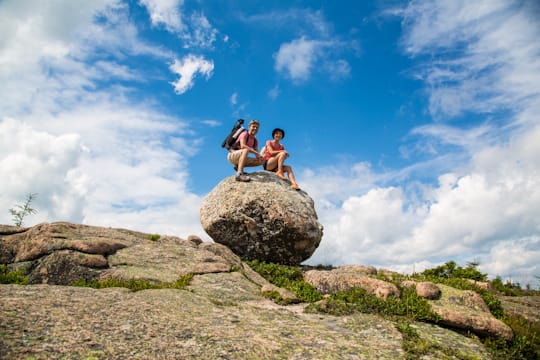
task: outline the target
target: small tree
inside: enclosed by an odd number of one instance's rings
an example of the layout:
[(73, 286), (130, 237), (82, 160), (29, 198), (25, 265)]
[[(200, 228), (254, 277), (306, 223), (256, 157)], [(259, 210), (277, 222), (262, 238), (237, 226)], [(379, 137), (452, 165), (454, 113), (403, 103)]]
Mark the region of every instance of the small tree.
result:
[(28, 215), (33, 214), (38, 211), (33, 208), (29, 206), (37, 196), (37, 194), (31, 194), (33, 193), (27, 195), (25, 203), (22, 205), (17, 205), (13, 208), (9, 209), (9, 211), (13, 217), (13, 219), (15, 226), (20, 227), (23, 225), (24, 218)]

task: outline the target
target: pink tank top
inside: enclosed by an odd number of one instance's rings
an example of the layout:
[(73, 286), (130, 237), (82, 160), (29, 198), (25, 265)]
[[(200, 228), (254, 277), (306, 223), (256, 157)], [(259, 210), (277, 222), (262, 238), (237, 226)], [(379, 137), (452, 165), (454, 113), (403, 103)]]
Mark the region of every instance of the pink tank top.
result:
[(265, 152), (265, 159), (268, 160), (272, 157), (271, 153), (269, 152), (272, 151), (284, 150), (284, 148), (283, 144), (278, 144), (280, 145), (276, 148), (273, 147), (273, 142), (270, 140), (266, 141), (267, 151)]

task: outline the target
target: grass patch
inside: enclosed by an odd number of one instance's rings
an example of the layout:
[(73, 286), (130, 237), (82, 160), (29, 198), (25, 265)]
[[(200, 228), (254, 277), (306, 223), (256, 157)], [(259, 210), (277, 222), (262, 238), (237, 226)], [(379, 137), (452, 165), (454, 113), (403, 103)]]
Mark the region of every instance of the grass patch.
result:
[(134, 292), (149, 289), (177, 289), (181, 290), (188, 286), (193, 278), (193, 274), (184, 275), (174, 282), (170, 283), (166, 282), (152, 282), (147, 280), (133, 279), (126, 280), (120, 279), (94, 280), (89, 280), (83, 279), (73, 283), (72, 286), (89, 287), (97, 289), (116, 287), (120, 287), (127, 288)]
[(403, 348), (406, 354), (406, 359), (420, 359), (424, 355), (428, 353), (430, 346), (426, 341), (422, 339), (416, 330), (411, 326), (410, 322), (404, 321), (399, 321), (396, 326), (396, 327), (401, 333), (403, 337)]
[(159, 240), (161, 236), (158, 234), (152, 234), (148, 236), (148, 239), (152, 241), (157, 241)]
[(280, 287), (287, 289), (296, 295), (301, 302), (314, 302), (322, 299), (322, 295), (318, 293), (316, 289), (311, 285), (303, 280), (303, 275), (301, 267), (297, 266), (289, 266), (272, 263), (267, 263), (263, 261), (254, 260), (250, 261), (245, 261), (253, 270), (257, 272), (267, 280), (274, 285)]
[(1, 265), (0, 266), (0, 284), (13, 284), (24, 285), (28, 284), (29, 281), (22, 270), (14, 271), (9, 271), (7, 265), (3, 264)]
[(334, 315), (345, 315), (357, 312), (382, 315), (386, 317), (401, 316), (411, 320), (438, 322), (439, 316), (432, 312), (430, 304), (425, 299), (418, 296), (414, 288), (402, 288), (400, 298), (389, 298), (385, 300), (380, 299), (361, 288), (355, 287), (351, 289), (331, 294), (328, 298), (321, 302), (309, 305), (306, 311), (328, 313)]
[(279, 292), (274, 290), (272, 291), (268, 291), (263, 293), (262, 295), (267, 298), (270, 299), (276, 303), (281, 305), (285, 305), (289, 304), (285, 301), (279, 293)]
[(499, 359), (513, 359), (517, 360), (540, 359), (540, 323), (536, 322), (530, 321), (521, 316), (512, 316), (506, 315), (503, 320), (506, 324), (510, 326), (514, 332), (514, 338), (511, 342), (507, 342), (501, 339), (496, 339), (488, 338), (483, 340), (484, 344), (491, 352), (494, 358)]

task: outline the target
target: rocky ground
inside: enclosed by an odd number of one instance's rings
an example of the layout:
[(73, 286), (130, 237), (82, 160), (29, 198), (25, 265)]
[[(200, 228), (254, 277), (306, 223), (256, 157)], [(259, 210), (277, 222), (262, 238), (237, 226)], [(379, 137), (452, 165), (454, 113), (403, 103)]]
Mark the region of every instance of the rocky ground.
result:
[[(412, 357), (399, 330), (400, 320), (359, 313), (343, 316), (304, 313), (305, 304), (278, 305), (262, 295), (261, 288), (273, 288), (270, 284), (254, 272), (224, 245), (202, 242), (194, 236), (187, 240), (164, 236), (154, 242), (150, 235), (121, 229), (110, 229), (66, 223), (42, 224), (25, 230), (0, 225), (0, 264), (8, 264), (9, 269), (23, 269), (33, 284), (29, 285), (0, 285), (0, 359), (330, 359), (403, 359)], [(490, 354), (475, 335), (432, 324), (413, 322), (412, 326), (426, 347), (422, 359), (491, 359)], [(158, 289), (133, 292), (124, 288), (93, 289), (69, 286), (70, 282), (80, 277), (138, 279), (160, 282), (171, 282), (186, 274), (195, 274), (185, 289)], [(531, 316), (538, 316), (538, 297), (528, 303), (511, 298), (505, 301), (506, 306), (518, 312), (530, 311)]]

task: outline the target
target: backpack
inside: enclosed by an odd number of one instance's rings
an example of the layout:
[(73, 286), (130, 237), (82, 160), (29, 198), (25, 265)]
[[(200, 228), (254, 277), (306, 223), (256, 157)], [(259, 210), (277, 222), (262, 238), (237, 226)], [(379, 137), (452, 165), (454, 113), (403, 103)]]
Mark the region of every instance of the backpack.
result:
[(221, 146), (228, 150), (232, 150), (230, 149), (236, 150), (235, 145), (236, 142), (241, 133), (242, 133), (247, 130), (242, 126), (244, 122), (244, 120), (242, 119), (238, 119), (228, 136), (226, 137)]

